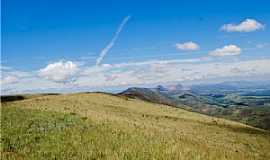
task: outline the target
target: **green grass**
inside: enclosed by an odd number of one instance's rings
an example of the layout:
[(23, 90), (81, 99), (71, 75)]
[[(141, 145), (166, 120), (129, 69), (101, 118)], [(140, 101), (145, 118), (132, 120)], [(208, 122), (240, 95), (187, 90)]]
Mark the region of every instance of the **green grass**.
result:
[(270, 136), (269, 132), (227, 120), (210, 117), (167, 106), (148, 103), (139, 100), (127, 99), (109, 95), (93, 93), (94, 94), (79, 94), (55, 95), (36, 97), (19, 101), (3, 103), (1, 108), (2, 112), (1, 119), (1, 153), (2, 159), (117, 159), (203, 159), (270, 159)]

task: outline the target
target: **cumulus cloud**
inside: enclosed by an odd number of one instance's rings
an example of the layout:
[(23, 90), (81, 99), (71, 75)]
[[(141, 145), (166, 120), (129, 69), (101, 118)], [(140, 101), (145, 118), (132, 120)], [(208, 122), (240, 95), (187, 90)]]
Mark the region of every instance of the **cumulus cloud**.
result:
[(209, 55), (214, 56), (230, 56), (239, 55), (241, 52), (241, 48), (237, 47), (239, 46), (233, 45), (227, 45), (221, 48), (218, 48), (214, 50), (209, 52)]
[(221, 30), (229, 32), (250, 32), (258, 30), (264, 29), (265, 26), (259, 22), (254, 19), (247, 19), (245, 20), (239, 24), (226, 24), (221, 27)]
[(96, 65), (99, 65), (103, 59), (112, 47), (114, 46), (115, 42), (118, 38), (121, 32), (125, 25), (128, 21), (130, 18), (130, 16), (126, 16), (128, 17), (125, 17), (119, 26), (116, 32), (111, 40), (107, 46), (103, 49), (102, 50), (100, 53), (100, 54), (96, 61)]
[(52, 80), (51, 81), (64, 83), (69, 82), (73, 80), (74, 80), (74, 76), (77, 72), (79, 68), (78, 69), (78, 65), (71, 61), (61, 61), (47, 65), (45, 68), (39, 70), (39, 76), (48, 80)]
[(199, 45), (194, 42), (190, 41), (190, 42), (181, 43), (177, 43), (176, 46), (177, 49), (182, 50), (188, 50), (186, 51), (191, 50), (189, 51), (199, 50), (200, 46), (199, 48)]

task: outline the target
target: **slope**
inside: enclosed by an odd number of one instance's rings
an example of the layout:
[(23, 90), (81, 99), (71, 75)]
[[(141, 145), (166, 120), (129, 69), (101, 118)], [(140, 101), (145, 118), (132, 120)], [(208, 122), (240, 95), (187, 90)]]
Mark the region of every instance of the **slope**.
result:
[(269, 151), (270, 147), (270, 136), (269, 132), (238, 123), (222, 119), (214, 118), (180, 109), (167, 106), (149, 103), (135, 99), (123, 98), (112, 95), (100, 93), (83, 93), (79, 94), (53, 95), (36, 97), (19, 101), (8, 102), (2, 103), (1, 109), (2, 111), (1, 119), (2, 135), (1, 142), (3, 147), (1, 149), (2, 159), (205, 159), (269, 159), (270, 155)]

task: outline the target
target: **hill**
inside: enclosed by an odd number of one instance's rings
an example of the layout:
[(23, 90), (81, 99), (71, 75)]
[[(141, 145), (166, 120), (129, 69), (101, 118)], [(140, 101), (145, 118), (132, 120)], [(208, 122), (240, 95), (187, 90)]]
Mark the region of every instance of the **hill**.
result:
[(192, 86), (190, 90), (182, 89), (184, 88), (176, 84), (176, 87), (168, 86), (170, 87), (158, 86), (155, 88), (130, 88), (118, 94), (120, 95), (145, 100), (154, 103), (165, 104), (176, 107), (185, 109), (191, 111), (217, 117), (224, 118), (241, 122), (250, 125), (264, 129), (270, 130), (270, 96), (268, 96), (269, 89), (261, 89), (263, 85), (256, 85), (248, 83), (237, 86), (237, 82), (232, 83), (225, 83), (210, 85), (204, 85)]
[(239, 123), (227, 120), (216, 118), (163, 105), (145, 102), (140, 100), (101, 93), (80, 93), (75, 94), (32, 96), (18, 101), (12, 101), (2, 102), (1, 108), (2, 112), (1, 117), (1, 145), (2, 143), (1, 151), (2, 159), (116, 159), (214, 159), (241, 159), (245, 160), (252, 159), (270, 159), (270, 136), (269, 132)]
[(125, 96), (131, 98), (135, 98), (150, 102), (155, 103), (171, 105), (174, 105), (174, 103), (170, 100), (168, 96), (162, 94), (162, 90), (159, 85), (158, 88), (154, 89), (144, 88), (139, 88), (133, 87), (135, 88), (129, 88), (126, 90), (118, 94), (119, 95)]

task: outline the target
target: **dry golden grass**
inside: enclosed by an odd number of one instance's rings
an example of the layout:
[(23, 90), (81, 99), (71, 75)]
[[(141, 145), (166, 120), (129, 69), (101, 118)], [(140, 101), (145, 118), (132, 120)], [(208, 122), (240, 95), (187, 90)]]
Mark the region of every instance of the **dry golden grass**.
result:
[[(245, 160), (250, 159), (270, 159), (270, 136), (269, 132), (238, 123), (222, 119), (215, 118), (163, 105), (159, 105), (133, 99), (128, 99), (100, 93), (81, 93), (77, 94), (56, 95), (36, 97), (20, 101), (6, 103), (2, 104), (3, 113), (1, 125), (4, 126), (3, 134), (6, 139), (3, 143), (4, 149), (1, 150), (5, 158), (42, 159), (50, 158), (65, 159), (204, 159), (241, 159)], [(15, 149), (11, 150), (7, 146), (7, 140), (13, 142), (15, 138), (26, 135), (25, 132), (16, 133), (19, 129), (21, 125), (15, 125), (18, 129), (14, 132), (8, 124), (21, 123), (26, 122), (22, 126), (27, 126), (28, 121), (35, 121), (31, 116), (39, 115), (38, 119), (42, 121), (46, 120), (46, 124), (55, 123), (55, 126), (64, 125), (64, 129), (46, 133), (51, 137), (42, 134), (42, 140), (34, 143), (39, 146), (33, 151), (29, 152), (29, 145), (16, 144)], [(49, 121), (46, 117), (52, 118), (64, 116), (69, 114), (71, 121), (77, 125), (66, 125), (66, 118), (63, 122), (57, 120)], [(56, 145), (59, 147), (53, 150), (48, 148)], [(33, 135), (27, 134), (28, 138), (32, 136), (37, 133), (32, 133)], [(85, 129), (81, 129), (80, 126), (85, 126)], [(16, 121), (16, 115), (20, 121)], [(48, 152), (52, 154), (43, 154)], [(76, 119), (72, 115), (76, 115)], [(26, 131), (30, 130), (26, 127)], [(5, 117), (5, 114), (10, 115)], [(16, 145), (21, 146), (16, 148)], [(51, 140), (53, 136), (54, 141)]]

